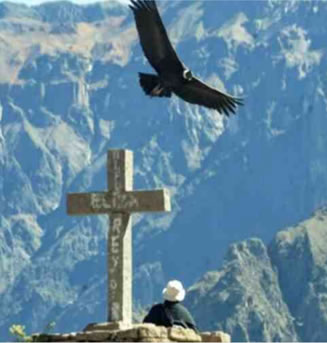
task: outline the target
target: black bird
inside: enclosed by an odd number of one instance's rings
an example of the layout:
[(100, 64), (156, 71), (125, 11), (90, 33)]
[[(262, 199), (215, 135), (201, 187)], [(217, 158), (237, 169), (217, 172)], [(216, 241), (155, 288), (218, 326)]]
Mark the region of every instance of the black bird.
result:
[(158, 75), (139, 73), (139, 78), (140, 84), (146, 94), (150, 96), (169, 97), (174, 93), (187, 102), (204, 106), (208, 108), (214, 109), (229, 116), (230, 112), (235, 113), (236, 107), (243, 104), (243, 100), (221, 92), (207, 85), (192, 75), (192, 73), (180, 60), (171, 44), (154, 0), (131, 0), (130, 7), (133, 12), (142, 48), (146, 57)]

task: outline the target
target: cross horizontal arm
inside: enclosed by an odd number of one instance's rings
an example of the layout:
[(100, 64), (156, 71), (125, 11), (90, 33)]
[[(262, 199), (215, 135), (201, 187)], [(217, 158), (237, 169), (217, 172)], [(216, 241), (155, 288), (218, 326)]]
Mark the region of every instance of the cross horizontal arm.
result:
[(136, 191), (126, 192), (126, 196), (131, 196), (134, 200), (135, 207), (130, 212), (152, 212), (171, 211), (171, 206), (169, 192), (166, 188), (161, 190), (145, 191)]
[(117, 213), (148, 212), (170, 211), (171, 207), (169, 193), (168, 189), (160, 189), (162, 190), (144, 191), (135, 191), (119, 192), (119, 193), (111, 191), (105, 192), (83, 193), (72, 193), (67, 195), (67, 211), (69, 215), (84, 215)]

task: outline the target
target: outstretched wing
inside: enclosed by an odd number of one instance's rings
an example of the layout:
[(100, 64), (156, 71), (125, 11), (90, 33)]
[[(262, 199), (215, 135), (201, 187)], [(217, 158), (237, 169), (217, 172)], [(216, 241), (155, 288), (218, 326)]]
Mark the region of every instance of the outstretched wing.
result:
[(202, 82), (198, 79), (193, 77), (191, 81), (186, 82), (182, 87), (175, 91), (176, 94), (184, 100), (190, 103), (199, 105), (204, 106), (208, 108), (217, 110), (221, 113), (223, 113), (228, 117), (230, 113), (235, 113), (237, 106), (243, 105), (243, 100), (221, 92), (209, 86)]
[(149, 62), (156, 71), (160, 74), (160, 62), (165, 61), (164, 65), (166, 66), (170, 64), (172, 68), (176, 69), (176, 67), (182, 70), (183, 68), (181, 63), (175, 51), (170, 42), (165, 28), (163, 24), (155, 2), (154, 0), (131, 0), (131, 4), (129, 6), (132, 10), (134, 15), (137, 29), (142, 47), (145, 55)]

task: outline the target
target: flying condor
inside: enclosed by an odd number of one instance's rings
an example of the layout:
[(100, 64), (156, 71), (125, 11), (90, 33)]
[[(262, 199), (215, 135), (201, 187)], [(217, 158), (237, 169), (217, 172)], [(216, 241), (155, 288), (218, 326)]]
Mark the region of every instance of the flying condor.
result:
[(242, 99), (237, 98), (219, 91), (207, 85), (197, 78), (193, 76), (191, 71), (179, 59), (169, 39), (161, 18), (155, 0), (131, 0), (130, 7), (133, 12), (142, 48), (147, 59), (157, 73), (157, 75), (143, 73), (139, 73), (139, 78), (140, 84), (146, 94), (150, 96), (165, 97), (170, 97), (174, 93), (185, 101), (190, 103), (199, 105), (216, 110), (228, 116), (231, 112), (235, 113), (237, 106), (243, 104)]

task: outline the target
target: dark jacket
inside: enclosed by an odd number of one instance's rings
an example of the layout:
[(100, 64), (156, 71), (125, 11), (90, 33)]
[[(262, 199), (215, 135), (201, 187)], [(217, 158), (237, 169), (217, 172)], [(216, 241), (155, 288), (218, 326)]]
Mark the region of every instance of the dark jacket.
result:
[(147, 315), (144, 319), (143, 323), (151, 323), (155, 324), (159, 326), (171, 327), (172, 325), (177, 324), (181, 322), (185, 323), (187, 327), (193, 329), (197, 331), (195, 322), (192, 316), (186, 308), (179, 302), (175, 302), (165, 301), (164, 304), (157, 304), (152, 307)]

